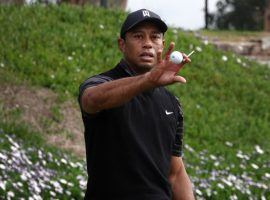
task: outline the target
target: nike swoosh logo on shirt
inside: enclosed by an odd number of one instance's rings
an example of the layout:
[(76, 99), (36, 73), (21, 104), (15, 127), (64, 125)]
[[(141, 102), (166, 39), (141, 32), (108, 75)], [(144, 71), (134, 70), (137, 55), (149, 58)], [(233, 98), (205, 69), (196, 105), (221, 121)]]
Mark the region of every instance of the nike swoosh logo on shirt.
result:
[(165, 110), (166, 115), (169, 115), (174, 113), (172, 112), (168, 112), (170, 111)]

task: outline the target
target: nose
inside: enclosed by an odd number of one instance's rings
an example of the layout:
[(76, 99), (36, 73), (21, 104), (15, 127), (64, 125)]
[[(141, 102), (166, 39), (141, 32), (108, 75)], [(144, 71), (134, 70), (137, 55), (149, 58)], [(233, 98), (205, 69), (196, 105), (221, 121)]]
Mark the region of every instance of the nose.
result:
[(148, 48), (146, 49), (152, 48), (152, 42), (150, 37), (148, 36), (146, 36), (144, 40), (143, 47), (144, 48)]

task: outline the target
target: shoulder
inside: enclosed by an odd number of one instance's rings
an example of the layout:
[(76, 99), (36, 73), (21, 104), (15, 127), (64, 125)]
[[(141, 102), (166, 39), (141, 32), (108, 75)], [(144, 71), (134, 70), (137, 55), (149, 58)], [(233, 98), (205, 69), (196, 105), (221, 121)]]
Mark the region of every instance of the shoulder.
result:
[(126, 74), (120, 65), (120, 63), (118, 63), (115, 67), (109, 70), (99, 74), (92, 76), (89, 77), (85, 80), (84, 80), (80, 86), (80, 91), (83, 89), (88, 86), (93, 86), (106, 82), (114, 80), (121, 78), (123, 78), (127, 75)]
[(79, 91), (80, 93), (88, 87), (90, 87), (98, 85), (105, 82), (113, 80), (111, 77), (104, 75), (98, 74), (100, 75), (96, 75), (89, 77), (81, 83), (79, 87)]
[(108, 82), (117, 79), (119, 77), (119, 73), (116, 67), (114, 68), (99, 74), (95, 75), (89, 77), (80, 84), (79, 88), (80, 92), (87, 88), (88, 87), (95, 86), (105, 82)]

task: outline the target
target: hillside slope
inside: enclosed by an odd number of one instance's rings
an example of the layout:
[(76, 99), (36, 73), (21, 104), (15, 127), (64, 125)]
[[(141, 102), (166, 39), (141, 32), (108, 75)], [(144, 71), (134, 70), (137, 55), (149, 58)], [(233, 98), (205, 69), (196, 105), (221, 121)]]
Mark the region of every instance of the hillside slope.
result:
[[(270, 70), (266, 67), (233, 54), (216, 50), (213, 46), (202, 42), (191, 35), (178, 29), (170, 29), (166, 35), (166, 44), (173, 40), (176, 44), (176, 49), (188, 53), (193, 50), (197, 51), (192, 57), (192, 63), (185, 67), (181, 73), (189, 81), (184, 85), (177, 84), (168, 87), (181, 101), (184, 107), (185, 123), (185, 160), (188, 169), (198, 190), (196, 190), (198, 196), (207, 197), (213, 196), (213, 199), (228, 198), (234, 194), (244, 199), (250, 196), (250, 190), (254, 197), (270, 196), (269, 189), (270, 180), (268, 176), (270, 172), (269, 160), (270, 152), (270, 95)], [(61, 112), (63, 103), (71, 100), (73, 107), (79, 111), (76, 101), (79, 84), (89, 76), (111, 68), (119, 61), (121, 55), (117, 48), (117, 38), (122, 21), (126, 13), (122, 12), (91, 7), (74, 7), (64, 5), (60, 6), (50, 6), (0, 7), (0, 84), (10, 87), (21, 85), (28, 87), (33, 87), (38, 90), (44, 87), (55, 92), (57, 97), (53, 102), (50, 114), (42, 122), (44, 126), (63, 121), (66, 116)], [(5, 112), (0, 115), (2, 119), (0, 124), (4, 132), (11, 132), (15, 120), (23, 116), (24, 110), (16, 109), (11, 112)], [(1, 94), (0, 105), (5, 110), (8, 106), (9, 98)], [(28, 124), (24, 124), (36, 132), (43, 132)], [(22, 140), (27, 140), (28, 136), (17, 134)], [(45, 134), (55, 134), (47, 129)], [(239, 182), (240, 187), (233, 187)], [(73, 138), (71, 130), (70, 137)]]

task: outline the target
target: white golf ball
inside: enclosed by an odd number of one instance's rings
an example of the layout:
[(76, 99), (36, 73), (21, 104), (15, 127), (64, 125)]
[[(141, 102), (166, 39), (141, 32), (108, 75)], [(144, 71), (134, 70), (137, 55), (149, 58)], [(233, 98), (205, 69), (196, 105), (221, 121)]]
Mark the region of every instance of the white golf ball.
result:
[(180, 64), (183, 60), (183, 56), (181, 52), (177, 51), (175, 51), (171, 53), (170, 56), (170, 61), (176, 64)]

